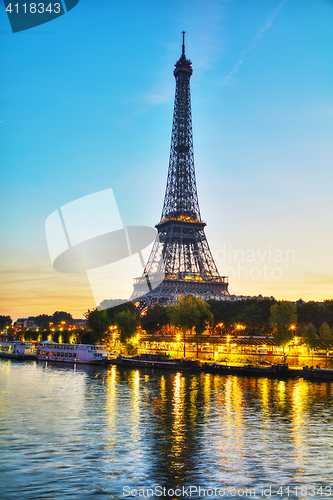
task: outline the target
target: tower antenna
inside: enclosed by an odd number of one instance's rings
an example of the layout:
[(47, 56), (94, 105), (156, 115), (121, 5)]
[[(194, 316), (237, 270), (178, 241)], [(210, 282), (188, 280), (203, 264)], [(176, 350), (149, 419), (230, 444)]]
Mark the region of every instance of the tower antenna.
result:
[(186, 57), (185, 56), (185, 33), (187, 32), (183, 31), (182, 32), (183, 37), (182, 52), (182, 56)]

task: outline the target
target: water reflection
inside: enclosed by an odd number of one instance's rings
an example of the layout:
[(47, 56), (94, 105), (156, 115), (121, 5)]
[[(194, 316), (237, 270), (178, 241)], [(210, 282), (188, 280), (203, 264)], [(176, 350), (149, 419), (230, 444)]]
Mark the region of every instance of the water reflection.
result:
[(171, 448), (171, 453), (173, 457), (171, 464), (175, 474), (176, 479), (180, 478), (181, 470), (184, 466), (184, 462), (182, 458), (182, 454), (184, 446), (185, 432), (184, 419), (183, 421), (184, 413), (184, 382), (185, 380), (179, 371), (175, 376), (173, 382), (173, 411), (172, 438), (173, 444)]
[[(239, 487), (257, 488), (269, 484), (295, 484), (318, 483), (327, 486), (333, 473), (332, 428), (332, 384), (295, 380), (285, 381), (205, 374), (123, 369), (118, 367), (78, 368), (32, 363), (16, 363), (0, 361), (0, 420), (3, 430), (0, 436), (0, 445), (3, 451), (0, 460), (4, 498), (53, 498), (59, 500), (68, 496), (78, 500), (84, 498), (123, 497), (123, 487), (139, 488), (159, 485), (170, 488), (192, 484), (204, 487)], [(28, 479), (29, 487), (21, 487)]]
[(216, 376), (217, 382), (223, 380), (223, 385), (219, 387), (219, 415), (215, 433), (218, 443), (219, 465), (220, 470), (227, 476), (229, 471), (233, 469), (235, 461), (239, 455), (243, 456), (244, 448), (243, 431), (244, 427), (243, 418), (243, 393), (240, 379), (231, 375), (223, 379), (223, 378)]
[(198, 412), (197, 405), (199, 390), (199, 381), (198, 377), (192, 377), (192, 379), (190, 382), (189, 391), (190, 397), (189, 418), (189, 425), (192, 430), (194, 430), (196, 425), (197, 414)]
[(292, 390), (291, 398), (292, 406), (292, 436), (295, 449), (295, 479), (304, 473), (305, 463), (304, 458), (306, 455), (306, 441), (305, 443), (306, 436), (304, 432), (305, 428), (305, 421), (307, 417), (307, 400), (309, 387), (309, 383), (301, 379), (296, 382)]
[(152, 482), (169, 486), (179, 485), (185, 482), (190, 472), (196, 469), (195, 457), (199, 450), (199, 446), (197, 442), (198, 431), (197, 430), (198, 422), (202, 416), (203, 403), (200, 388), (200, 380), (197, 375), (179, 373), (171, 373), (155, 374), (151, 381), (152, 385), (155, 386), (155, 377), (159, 377), (159, 396), (154, 400), (153, 409), (153, 417), (150, 423), (151, 434), (150, 434), (152, 450), (155, 460), (150, 470), (149, 476)]
[[(269, 389), (272, 385), (268, 383), (271, 382), (266, 378), (262, 378), (258, 380), (258, 386), (261, 393), (261, 403), (262, 407), (265, 417), (269, 416)], [(264, 422), (269, 422), (268, 417)]]
[(105, 428), (105, 444), (107, 448), (114, 448), (116, 445), (117, 437), (116, 433), (117, 425), (116, 427), (117, 419), (117, 386), (116, 382), (117, 378), (117, 370), (114, 364), (106, 373), (106, 412), (105, 416), (106, 420)]
[(277, 391), (277, 400), (282, 410), (283, 410), (286, 400), (286, 381), (282, 380), (278, 382)]
[(132, 423), (131, 428), (131, 441), (134, 445), (138, 442), (140, 434), (140, 388), (140, 370), (132, 370), (129, 374), (128, 379), (132, 390), (130, 399), (131, 401), (131, 412), (130, 414)]

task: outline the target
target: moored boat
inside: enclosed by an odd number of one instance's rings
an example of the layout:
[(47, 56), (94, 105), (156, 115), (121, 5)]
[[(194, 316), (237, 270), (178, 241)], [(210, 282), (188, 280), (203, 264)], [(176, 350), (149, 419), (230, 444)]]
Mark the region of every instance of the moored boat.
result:
[(0, 357), (4, 358), (17, 359), (19, 360), (36, 359), (36, 353), (37, 355), (36, 347), (32, 344), (26, 342), (18, 341), (7, 341), (5, 342), (0, 342)]
[(303, 368), (302, 373), (302, 377), (307, 378), (305, 379), (324, 380), (332, 380), (333, 382), (333, 370), (331, 369), (319, 368), (315, 368), (307, 366)]
[(223, 375), (237, 375), (249, 377), (254, 376), (260, 376), (272, 378), (304, 378), (310, 380), (320, 380), (333, 381), (333, 370), (329, 369), (308, 367), (307, 366), (302, 369), (293, 368), (289, 368), (288, 365), (280, 364), (273, 365), (266, 367), (262, 367), (250, 365), (234, 366), (236, 365), (225, 365), (217, 363), (205, 363), (203, 366), (203, 371), (210, 373), (219, 373)]
[(124, 366), (138, 367), (151, 368), (158, 368), (175, 370), (182, 371), (197, 371), (201, 369), (201, 365), (198, 361), (186, 359), (176, 359), (170, 358), (166, 355), (152, 354), (142, 354), (138, 356), (128, 357), (119, 355), (117, 358), (117, 364)]
[(62, 362), (72, 363), (95, 364), (103, 364), (108, 362), (108, 355), (106, 351), (106, 347), (101, 345), (73, 344), (60, 344), (51, 342), (49, 343), (45, 343), (38, 346), (37, 355), (37, 360), (42, 360)]
[(273, 365), (266, 367), (261, 367), (250, 365), (234, 366), (236, 365), (225, 365), (217, 363), (210, 364), (206, 362), (203, 366), (203, 371), (211, 373), (217, 373), (234, 375), (251, 376), (260, 376), (276, 378), (284, 377), (288, 377), (292, 376), (292, 370), (288, 369), (288, 365), (280, 364)]

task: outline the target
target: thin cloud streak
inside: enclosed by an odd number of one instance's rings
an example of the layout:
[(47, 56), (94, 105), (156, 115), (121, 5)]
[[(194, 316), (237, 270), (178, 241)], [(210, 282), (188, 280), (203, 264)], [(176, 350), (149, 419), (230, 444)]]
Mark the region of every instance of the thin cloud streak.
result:
[(234, 75), (238, 72), (240, 67), (243, 63), (247, 54), (258, 46), (258, 44), (262, 39), (263, 35), (269, 28), (273, 26), (273, 22), (278, 16), (281, 10), (287, 1), (288, 0), (282, 0), (278, 6), (274, 10), (268, 19), (263, 27), (256, 34), (252, 44), (244, 51), (240, 59), (230, 72), (225, 78), (222, 85), (226, 85)]

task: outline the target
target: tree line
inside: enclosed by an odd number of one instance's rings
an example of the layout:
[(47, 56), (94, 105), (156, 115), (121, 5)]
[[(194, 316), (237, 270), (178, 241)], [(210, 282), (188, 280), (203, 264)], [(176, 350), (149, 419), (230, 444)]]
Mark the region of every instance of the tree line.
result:
[(139, 326), (150, 335), (155, 334), (172, 333), (172, 327), (176, 327), (182, 334), (182, 338), (185, 346), (185, 337), (187, 332), (194, 334), (198, 344), (198, 337), (205, 332), (211, 335), (233, 336), (237, 335), (250, 336), (273, 335), (277, 345), (284, 346), (295, 339), (307, 345), (309, 350), (322, 350), (327, 351), (333, 348), (333, 300), (327, 300), (321, 303), (317, 302), (310, 302), (306, 303), (301, 301), (297, 303), (255, 298), (237, 301), (227, 301), (209, 300), (205, 302), (200, 298), (189, 295), (179, 297), (178, 301), (168, 306), (157, 304), (149, 307), (146, 314), (140, 317), (138, 310), (131, 302), (100, 312), (96, 310), (87, 314), (88, 324), (91, 329), (96, 331), (96, 323), (103, 318), (98, 334), (102, 335), (110, 325), (115, 325), (120, 333), (120, 339), (123, 344), (130, 345)]
[[(206, 302), (200, 298), (189, 295), (179, 297), (178, 301), (170, 305), (164, 306), (157, 304), (148, 307), (146, 315), (140, 316), (139, 311), (133, 303), (129, 302), (101, 311), (94, 309), (84, 314), (87, 319), (87, 330), (77, 330), (77, 341), (83, 343), (93, 343), (100, 342), (104, 337), (110, 326), (115, 326), (119, 332), (121, 342), (127, 346), (133, 346), (133, 341), (139, 326), (149, 334), (156, 334), (171, 333), (173, 327), (180, 331), (185, 344), (186, 333), (190, 331), (194, 334), (196, 339), (205, 332), (225, 336), (241, 335), (246, 336), (273, 335), (277, 344), (282, 346), (287, 344), (295, 337), (307, 345), (309, 350), (324, 350), (328, 352), (333, 346), (333, 300), (327, 300), (323, 302), (293, 302), (254, 298), (236, 301), (220, 301), (211, 299)], [(42, 338), (47, 337), (51, 333), (50, 324), (58, 325), (62, 322), (66, 324), (73, 320), (71, 314), (57, 311), (52, 316), (40, 315), (36, 317), (36, 324), (40, 327)], [(73, 333), (64, 328), (61, 333), (57, 331), (53, 334), (53, 340), (57, 341), (60, 335), (64, 343)], [(0, 316), (0, 326), (9, 324), (10, 316)]]

